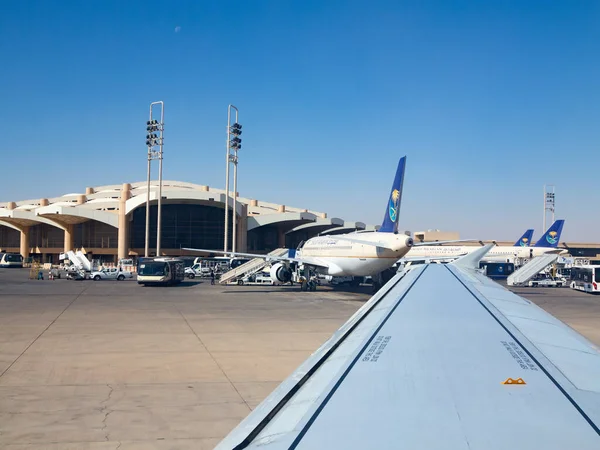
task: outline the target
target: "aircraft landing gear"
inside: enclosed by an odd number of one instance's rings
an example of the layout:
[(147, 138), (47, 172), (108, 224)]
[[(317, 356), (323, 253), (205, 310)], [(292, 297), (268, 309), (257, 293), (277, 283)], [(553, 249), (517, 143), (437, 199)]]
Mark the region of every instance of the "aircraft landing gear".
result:
[(301, 291), (305, 292), (310, 291), (316, 291), (316, 288), (317, 284), (314, 278), (314, 276), (307, 280), (304, 276), (300, 279), (300, 283)]
[(312, 270), (305, 266), (305, 267), (299, 270), (301, 274), (298, 279), (300, 286), (302, 292), (312, 291), (316, 291), (316, 289), (318, 282), (316, 275)]
[(380, 290), (384, 283), (382, 273), (380, 273), (372, 277), (373, 282), (372, 287), (372, 294), (375, 294)]

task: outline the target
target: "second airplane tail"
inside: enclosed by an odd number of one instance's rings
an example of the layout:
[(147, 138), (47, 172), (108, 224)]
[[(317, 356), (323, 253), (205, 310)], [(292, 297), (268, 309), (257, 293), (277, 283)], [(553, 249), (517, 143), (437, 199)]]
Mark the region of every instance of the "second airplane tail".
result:
[(556, 220), (541, 238), (536, 242), (535, 247), (549, 247), (556, 248), (558, 245), (564, 224), (564, 220)]
[(379, 230), (381, 232), (396, 233), (398, 229), (398, 223), (402, 194), (403, 185), (406, 160), (406, 155), (400, 159), (389, 198), (386, 204), (386, 209), (383, 222)]
[(530, 246), (534, 230), (532, 229), (528, 229), (523, 235), (514, 245), (516, 247), (526, 247)]

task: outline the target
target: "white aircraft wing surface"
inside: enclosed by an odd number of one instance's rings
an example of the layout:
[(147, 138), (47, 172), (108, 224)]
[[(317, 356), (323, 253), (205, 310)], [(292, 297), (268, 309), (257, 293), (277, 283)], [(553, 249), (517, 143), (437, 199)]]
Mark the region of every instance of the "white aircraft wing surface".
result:
[(420, 261), (428, 261), (426, 262), (433, 261), (452, 261), (457, 259), (467, 254), (463, 253), (458, 255), (452, 256), (425, 256), (403, 257), (398, 260), (398, 261), (403, 263), (407, 262)]
[(563, 323), (530, 302), (510, 292), (459, 261), (455, 263), (420, 265), (395, 276), (217, 446), (218, 450), (245, 449), (279, 450), (284, 449), (385, 449), (454, 450), (561, 449), (600, 450), (600, 350)]
[(413, 243), (413, 246), (417, 247), (422, 246), (432, 246), (450, 244), (455, 243), (470, 242), (474, 242), (479, 240), (471, 239), (459, 239), (457, 240), (451, 240), (437, 241), (421, 242), (417, 242)]

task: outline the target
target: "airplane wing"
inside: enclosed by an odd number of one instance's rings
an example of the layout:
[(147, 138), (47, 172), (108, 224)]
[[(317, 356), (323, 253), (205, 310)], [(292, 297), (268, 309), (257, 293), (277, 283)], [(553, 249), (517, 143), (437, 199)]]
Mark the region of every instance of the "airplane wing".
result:
[(181, 250), (221, 254), (228, 256), (250, 258), (259, 258), (268, 261), (294, 262), (313, 266), (326, 268), (330, 266), (324, 261), (318, 258), (312, 257), (295, 257), (279, 256), (260, 254), (256, 254), (240, 252), (227, 252), (216, 250), (188, 248), (183, 248)]
[(484, 245), (482, 241), (477, 240), (473, 239), (462, 239), (458, 240), (450, 240), (440, 241), (420, 242), (416, 242), (412, 245), (416, 247), (421, 246), (428, 246), (441, 245), (454, 243), (469, 242), (481, 242), (482, 245)]
[(403, 263), (417, 261), (428, 261), (426, 262), (435, 261), (452, 261), (457, 259), (465, 255), (467, 253), (461, 253), (463, 254), (452, 256), (428, 256), (402, 257), (397, 261)]
[(534, 304), (508, 291), (474, 269), (483, 252), (478, 250), (448, 265), (420, 265), (399, 273), (362, 307), (271, 394), (216, 447), (220, 450), (241, 449), (425, 449), (446, 450), (567, 449), (600, 449), (600, 350), (576, 332)]

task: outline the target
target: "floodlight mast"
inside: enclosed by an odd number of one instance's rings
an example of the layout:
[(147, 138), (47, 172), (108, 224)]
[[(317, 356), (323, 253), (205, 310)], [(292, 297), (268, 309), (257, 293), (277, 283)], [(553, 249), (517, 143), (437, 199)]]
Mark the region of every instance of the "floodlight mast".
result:
[[(229, 250), (229, 240), (228, 236), (229, 230), (229, 209), (230, 179), (229, 172), (231, 163), (234, 163), (234, 178), (232, 214), (233, 214), (232, 227), (232, 252), (236, 252), (237, 210), (237, 171), (238, 157), (237, 152), (241, 147), (241, 140), (240, 136), (242, 127), (238, 122), (239, 113), (238, 108), (231, 104), (228, 106), (227, 129), (226, 152), (226, 175), (225, 212), (224, 235), (224, 251), (226, 254)], [(233, 124), (231, 122), (233, 109), (235, 113), (235, 120)]]
[[(147, 122), (147, 129), (146, 144), (148, 149), (147, 180), (146, 213), (145, 246), (145, 257), (149, 257), (149, 241), (150, 219), (150, 197), (151, 175), (151, 162), (154, 158), (159, 160), (159, 184), (157, 212), (157, 226), (156, 255), (160, 257), (161, 251), (161, 239), (162, 193), (163, 149), (164, 115), (164, 101), (159, 101), (150, 103), (149, 119)], [(160, 123), (153, 118), (153, 108), (160, 104)], [(160, 134), (155, 133), (157, 130)], [(154, 149), (158, 146), (158, 150)]]

